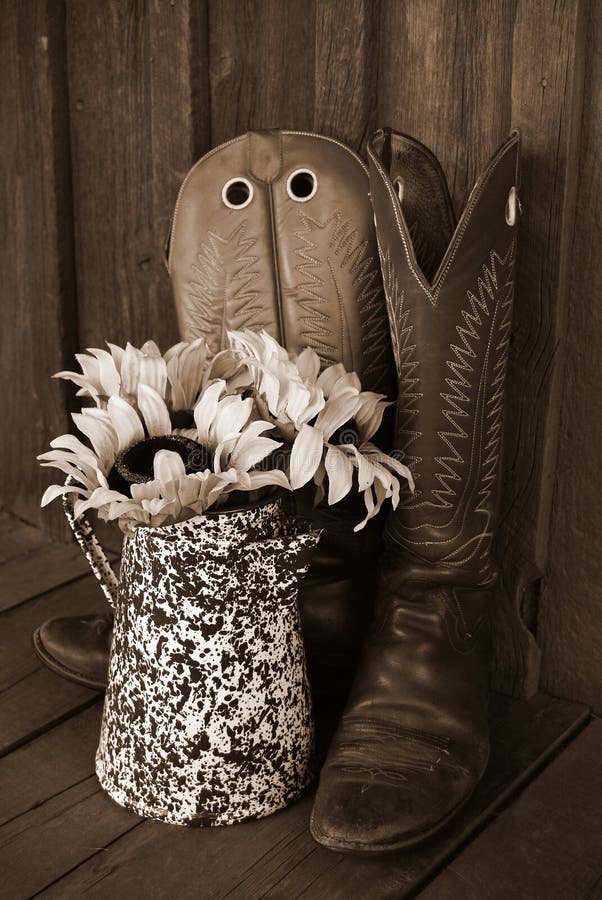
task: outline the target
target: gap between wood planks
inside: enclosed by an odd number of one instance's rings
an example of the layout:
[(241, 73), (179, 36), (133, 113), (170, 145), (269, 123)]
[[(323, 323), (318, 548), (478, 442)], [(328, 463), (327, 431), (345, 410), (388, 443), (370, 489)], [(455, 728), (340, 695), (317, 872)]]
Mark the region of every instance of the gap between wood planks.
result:
[[(104, 897), (120, 891), (132, 896), (167, 896), (242, 899), (264, 896), (293, 898), (303, 891), (305, 897), (372, 897), (376, 899), (405, 896), (428, 876), (447, 862), (537, 770), (549, 758), (550, 750), (569, 740), (587, 719), (587, 711), (577, 705), (541, 696), (530, 702), (516, 702), (494, 696), (492, 705), (494, 748), (490, 770), (467, 812), (441, 841), (419, 848), (412, 853), (377, 861), (342, 857), (314, 844), (306, 827), (313, 797), (309, 796), (283, 812), (267, 818), (222, 829), (186, 829), (140, 820), (115, 804), (99, 790), (89, 793), (93, 780), (93, 752), (98, 732), (98, 711), (92, 709), (74, 717), (7, 757), (0, 765), (0, 789), (3, 766), (13, 766), (7, 776), (27, 784), (28, 771), (40, 765), (40, 785), (29, 786), (24, 798), (13, 797), (11, 825), (0, 829), (0, 865), (14, 886), (24, 877), (30, 894), (37, 891), (52, 896), (91, 894)], [(211, 889), (199, 894), (199, 872)], [(57, 777), (52, 774), (57, 753), (61, 761)], [(60, 758), (62, 746), (70, 759)]]
[[(177, 870), (166, 872), (169, 890), (183, 897), (195, 885), (194, 872), (204, 856), (207, 876), (216, 879), (216, 898), (287, 897), (302, 891), (305, 896), (338, 896), (339, 889), (369, 891), (372, 898), (388, 898), (388, 885), (395, 884), (395, 897), (406, 896), (431, 879), (492, 820), (588, 720), (586, 709), (542, 696), (530, 703), (515, 703), (503, 698), (493, 698), (494, 753), (492, 766), (472, 805), (440, 843), (419, 849), (402, 860), (375, 862), (342, 857), (314, 844), (307, 828), (311, 797), (273, 817), (223, 830), (188, 831), (138, 819), (109, 800), (94, 782), (93, 753), (99, 731), (100, 696), (60, 678), (40, 665), (30, 647), (32, 628), (51, 615), (82, 613), (105, 605), (96, 580), (89, 575), (22, 599), (18, 605), (2, 612), (0, 683), (6, 685), (0, 696), (0, 714), (5, 756), (0, 765), (0, 789), (13, 781), (24, 791), (22, 800), (13, 798), (12, 813), (0, 828), (0, 854), (5, 886), (12, 885), (11, 900), (28, 884), (28, 891), (63, 896), (65, 890), (107, 891), (116, 890), (114, 879), (147, 879), (146, 865), (139, 871), (140, 856), (164, 857), (166, 846)], [(17, 548), (11, 559), (27, 558)], [(222, 873), (224, 857), (232, 864)]]
[[(0, 544), (2, 551), (0, 566), (0, 757), (9, 753), (73, 715), (98, 702), (98, 693), (52, 674), (43, 666), (33, 651), (31, 641), (32, 632), (49, 617), (107, 612), (108, 607), (97, 581), (89, 572), (87, 563), (77, 544), (61, 545), (50, 542), (35, 529), (6, 515), (0, 515)], [(109, 559), (115, 560), (117, 554), (109, 552)]]

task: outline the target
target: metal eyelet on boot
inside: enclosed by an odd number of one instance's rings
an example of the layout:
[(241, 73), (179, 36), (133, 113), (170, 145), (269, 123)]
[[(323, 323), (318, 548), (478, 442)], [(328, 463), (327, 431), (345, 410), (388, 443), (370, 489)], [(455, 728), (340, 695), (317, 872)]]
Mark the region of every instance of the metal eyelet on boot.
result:
[(395, 179), (394, 183), (399, 201), (401, 205), (403, 201), (404, 191), (404, 182), (402, 178), (398, 176)]
[(238, 210), (245, 208), (252, 202), (254, 191), (253, 186), (249, 180), (243, 177), (239, 176), (227, 181), (222, 190), (222, 200), (224, 204), (231, 209)]
[(318, 179), (314, 172), (308, 169), (301, 168), (292, 172), (289, 176), (286, 183), (286, 189), (289, 197), (296, 202), (307, 202), (315, 196), (318, 185)]
[(522, 211), (516, 186), (512, 186), (510, 189), (507, 200), (505, 210), (505, 219), (507, 224), (511, 227), (515, 225), (517, 220), (518, 214)]

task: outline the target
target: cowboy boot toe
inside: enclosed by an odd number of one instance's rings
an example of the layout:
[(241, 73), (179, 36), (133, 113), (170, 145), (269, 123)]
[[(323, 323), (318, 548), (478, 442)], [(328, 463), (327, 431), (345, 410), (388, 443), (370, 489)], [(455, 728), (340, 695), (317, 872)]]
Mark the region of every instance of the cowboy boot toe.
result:
[(471, 796), (485, 768), (488, 756), (488, 741), (477, 743), (470, 749), (438, 746), (434, 738), (432, 745), (425, 744), (421, 750), (417, 742), (400, 740), (389, 746), (388, 759), (379, 759), (378, 741), (367, 751), (365, 739), (357, 743), (355, 763), (344, 759), (354, 753), (353, 742), (336, 742), (332, 762), (322, 770), (319, 789), (312, 813), (311, 832), (317, 841), (332, 850), (375, 853), (399, 849), (425, 839), (443, 827)]
[(46, 621), (35, 632), (33, 638), (34, 649), (39, 658), (52, 670), (63, 677), (96, 690), (104, 690), (107, 682), (107, 675), (113, 627), (112, 616), (100, 615), (87, 615), (55, 618)]

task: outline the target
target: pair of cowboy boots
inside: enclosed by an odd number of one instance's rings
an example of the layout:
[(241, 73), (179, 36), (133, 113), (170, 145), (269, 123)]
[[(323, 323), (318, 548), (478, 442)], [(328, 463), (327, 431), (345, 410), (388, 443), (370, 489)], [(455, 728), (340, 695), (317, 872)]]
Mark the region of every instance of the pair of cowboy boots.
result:
[[(384, 309), (388, 315), (398, 388), (393, 448), (412, 469), (417, 486), (387, 518), (382, 556), (377, 523), (374, 535), (352, 534), (353, 510), (326, 535), (299, 600), (313, 681), (342, 672), (341, 684), (348, 683), (368, 621), (372, 618), (348, 699), (321, 773), (311, 821), (312, 836), (330, 849), (362, 853), (381, 852), (411, 845), (442, 829), (469, 797), (484, 772), (488, 757), (487, 703), (490, 653), (489, 607), (497, 575), (491, 549), (497, 498), (504, 384), (511, 323), (518, 200), (518, 135), (512, 134), (488, 164), (456, 221), (445, 178), (434, 156), (414, 139), (385, 129), (369, 141), (370, 182), (359, 159), (336, 141), (287, 131), (246, 135), (212, 152), (193, 169), (179, 196), (171, 242), (170, 267), (183, 337), (205, 334), (218, 350), (223, 339), (217, 324), (267, 328), (292, 350), (313, 345), (326, 363), (340, 360), (358, 371), (366, 388), (387, 391), (391, 370)], [(373, 207), (386, 305), (376, 267)], [(378, 571), (376, 609), (371, 611), (373, 581)]]

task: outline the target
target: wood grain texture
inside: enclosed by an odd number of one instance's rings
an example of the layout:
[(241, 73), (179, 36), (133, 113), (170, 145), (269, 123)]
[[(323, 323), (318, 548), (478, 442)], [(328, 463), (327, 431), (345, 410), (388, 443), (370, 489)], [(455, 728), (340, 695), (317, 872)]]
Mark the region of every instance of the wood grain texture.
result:
[[(178, 337), (169, 284), (163, 265), (163, 244), (178, 188), (190, 164), (207, 149), (250, 128), (279, 127), (321, 130), (361, 148), (371, 127), (386, 124), (411, 133), (433, 148), (447, 171), (455, 205), (459, 208), (486, 160), (512, 125), (522, 129), (524, 163), (516, 309), (507, 403), (504, 480), (498, 550), (505, 576), (496, 604), (495, 687), (518, 695), (537, 688), (540, 652), (533, 637), (540, 589), (547, 565), (552, 487), (558, 475), (558, 508), (552, 577), (565, 579), (557, 593), (545, 593), (539, 630), (547, 650), (546, 683), (583, 695), (602, 651), (595, 639), (573, 674), (563, 677), (578, 641), (596, 633), (572, 576), (581, 552), (588, 574), (582, 594), (595, 590), (598, 573), (588, 567), (580, 537), (562, 541), (562, 509), (579, 519), (588, 512), (573, 501), (573, 458), (583, 418), (593, 414), (578, 386), (582, 376), (597, 394), (595, 355), (600, 341), (592, 342), (588, 363), (580, 335), (592, 331), (596, 273), (590, 248), (597, 246), (600, 224), (591, 204), (599, 139), (594, 129), (599, 93), (599, 24), (592, 18), (588, 135), (581, 159), (579, 272), (574, 278), (564, 447), (558, 469), (556, 459), (566, 307), (579, 149), (584, 0), (311, 0), (303, 5), (294, 0), (33, 0), (1, 7), (0, 36), (7, 88), (3, 93), (1, 120), (7, 174), (2, 184), (3, 327), (0, 331), (3, 424), (9, 437), (0, 448), (0, 505), (63, 538), (67, 535), (59, 505), (39, 511), (39, 496), (53, 475), (41, 472), (34, 459), (51, 437), (67, 429), (72, 396), (47, 376), (70, 363), (76, 346), (154, 338), (165, 347)], [(586, 496), (593, 462), (585, 450), (578, 462)], [(572, 613), (552, 613), (573, 580)], [(576, 636), (565, 655), (557, 635), (565, 631)]]
[(602, 514), (599, 501), (602, 491), (599, 457), (602, 444), (602, 359), (600, 351), (600, 336), (602, 332), (602, 276), (598, 260), (602, 237), (602, 221), (599, 208), (602, 189), (600, 150), (602, 143), (602, 4), (592, 3), (587, 27), (588, 45), (586, 65), (585, 95), (575, 233), (571, 261), (571, 282), (565, 346), (566, 360), (558, 461), (555, 472), (555, 495), (549, 558), (549, 573), (540, 604), (537, 635), (542, 647), (542, 682), (551, 692), (584, 700), (602, 715), (602, 629), (600, 625), (600, 586), (602, 582), (602, 559), (598, 549), (602, 526)]
[(139, 343), (153, 337), (164, 349), (178, 338), (168, 276), (163, 264), (163, 248), (179, 185), (194, 158), (207, 146), (205, 6), (202, 0), (155, 0), (124, 3), (114, 0), (100, 4), (69, 0), (67, 9), (69, 71), (79, 325), (79, 339), (82, 346), (98, 346), (105, 340)]
[(366, 139), (376, 126), (374, 101), (378, 63), (378, 4), (372, 0), (330, 0), (316, 4), (313, 130), (342, 140), (358, 152), (364, 152)]
[[(574, 219), (583, 80), (584, 4), (570, 0), (550, 5), (546, 0), (519, 0), (513, 39), (512, 99), (512, 122), (522, 133), (522, 172), (520, 192), (524, 212), (519, 233), (516, 297), (507, 387), (504, 446), (504, 481), (497, 552), (504, 568), (505, 594), (497, 607), (512, 610), (532, 627), (542, 577), (548, 564), (549, 520), (556, 463), (558, 422), (564, 366), (561, 342), (564, 336), (570, 257)], [(512, 654), (512, 643), (506, 640), (503, 655), (498, 651), (496, 687), (517, 692), (537, 689), (539, 654), (532, 639), (524, 632), (506, 632), (524, 652)]]
[(378, 122), (415, 135), (433, 149), (444, 166), (457, 212), (486, 161), (513, 126), (522, 130), (523, 170), (521, 193), (525, 214), (520, 228), (515, 310), (507, 394), (500, 526), (496, 550), (504, 575), (494, 603), (495, 649), (493, 687), (517, 695), (534, 693), (538, 686), (540, 653), (531, 630), (533, 601), (546, 565), (547, 533), (555, 453), (561, 367), (557, 350), (566, 304), (567, 268), (574, 211), (574, 177), (583, 74), (581, 60), (583, 4), (486, 0), (464, 3), (441, 0), (400, 4), (384, 0), (381, 6)]
[(313, 122), (314, 70), (314, 1), (300, 3), (295, 0), (209, 0), (211, 119), (212, 145), (217, 145), (251, 129), (272, 128), (311, 129)]
[(85, 575), (89, 570), (88, 564), (78, 545), (74, 543), (60, 543), (49, 540), (41, 530), (27, 525), (7, 514), (0, 514), (0, 601), (0, 612), (18, 605), (41, 593)]
[[(0, 865), (2, 869), (2, 879), (0, 885), (0, 897), (12, 900), (31, 897), (51, 884), (64, 873), (97, 854), (98, 849), (138, 826), (137, 818), (116, 805), (100, 790), (95, 775), (58, 794), (0, 829)], [(118, 890), (114, 896), (123, 896)], [(57, 819), (62, 827), (57, 829)], [(31, 840), (35, 834), (35, 845)]]
[[(53, 897), (74, 896), (109, 897), (120, 893), (125, 896), (194, 898), (202, 896), (204, 900), (258, 900), (264, 896), (284, 900), (302, 896), (312, 900), (362, 898), (398, 900), (412, 892), (434, 866), (438, 865), (489, 816), (512, 788), (516, 790), (538, 762), (582, 723), (587, 713), (583, 707), (541, 696), (528, 703), (496, 698), (492, 709), (493, 753), (488, 773), (466, 812), (443, 838), (408, 853), (375, 859), (354, 858), (325, 850), (313, 841), (307, 827), (312, 801), (310, 796), (278, 814), (253, 822), (242, 823), (233, 828), (184, 829), (146, 821), (55, 883), (43, 896)], [(64, 821), (59, 814), (55, 825), (61, 830)], [(33, 829), (29, 840), (37, 840)]]
[(92, 612), (106, 611), (107, 606), (96, 579), (90, 575), (46, 593), (0, 615), (0, 757), (81, 710), (99, 701), (98, 693), (69, 682), (47, 670), (33, 652), (31, 641), (32, 632), (44, 621), (51, 617), (65, 615), (80, 615)]
[(0, 614), (0, 697), (4, 699), (10, 687), (20, 682), (29, 674), (38, 670), (41, 665), (31, 646), (31, 633), (48, 618), (69, 615), (81, 615), (108, 611), (109, 607), (94, 576), (89, 575), (43, 594), (17, 607)]
[(12, 752), (16, 749), (78, 712), (98, 702), (98, 693), (66, 680), (50, 672), (40, 662), (38, 668), (27, 675), (0, 696), (0, 757)]
[(380, 38), (377, 105), (379, 126), (389, 126), (419, 139), (435, 152), (446, 172), (454, 205), (458, 211), (485, 164), (509, 132), (511, 124), (510, 89), (512, 74), (512, 32), (516, 0), (411, 0), (400, 4), (397, 0), (382, 0), (379, 33)]
[(594, 721), (525, 791), (518, 799), (495, 820), (420, 896), (426, 900), (503, 900), (510, 897), (525, 900), (593, 900), (599, 898), (602, 881), (602, 806), (600, 799), (602, 788), (602, 722)]
[(42, 526), (55, 537), (65, 539), (68, 532), (60, 509), (41, 510), (39, 504), (43, 490), (53, 478), (39, 466), (34, 457), (47, 448), (48, 438), (67, 431), (66, 399), (59, 384), (50, 381), (50, 375), (61, 368), (75, 347), (75, 320), (69, 143), (65, 58), (64, 3), (40, 0), (1, 6), (0, 55), (4, 85), (0, 102), (0, 132), (2, 136), (2, 179), (0, 183), (0, 262), (2, 269), (2, 323), (0, 327), (0, 381), (2, 385), (0, 408), (3, 436), (0, 446), (0, 503), (26, 521)]
[[(98, 703), (89, 709), (71, 718), (4, 758), (0, 762), (0, 795), (2, 799), (2, 808), (0, 814), (0, 826), (28, 812), (90, 777), (94, 771), (94, 756), (98, 742), (102, 704)], [(2, 831), (0, 827), (0, 844)]]

